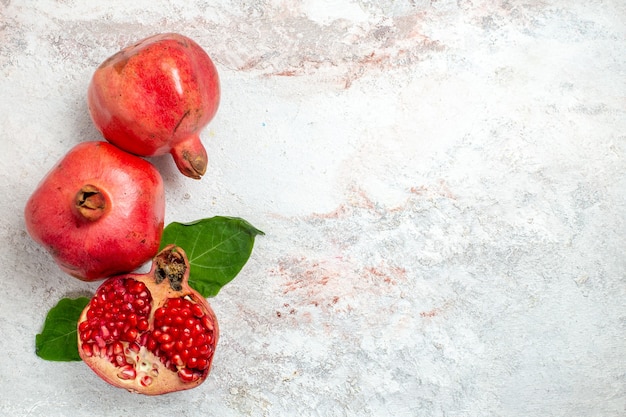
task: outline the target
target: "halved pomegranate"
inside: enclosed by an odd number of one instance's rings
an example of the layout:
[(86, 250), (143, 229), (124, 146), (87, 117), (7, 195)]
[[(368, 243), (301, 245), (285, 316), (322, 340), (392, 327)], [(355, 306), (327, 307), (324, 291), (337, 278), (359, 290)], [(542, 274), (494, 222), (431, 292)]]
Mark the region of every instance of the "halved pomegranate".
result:
[(95, 295), (83, 311), (78, 322), (78, 341), (79, 353), (84, 362), (106, 382), (130, 391), (150, 395), (155, 395), (193, 388), (202, 383), (208, 376), (219, 335), (217, 319), (206, 299), (188, 285), (189, 263), (185, 253), (180, 247), (168, 245), (154, 258), (151, 270), (146, 274), (127, 274), (109, 278), (98, 288)]

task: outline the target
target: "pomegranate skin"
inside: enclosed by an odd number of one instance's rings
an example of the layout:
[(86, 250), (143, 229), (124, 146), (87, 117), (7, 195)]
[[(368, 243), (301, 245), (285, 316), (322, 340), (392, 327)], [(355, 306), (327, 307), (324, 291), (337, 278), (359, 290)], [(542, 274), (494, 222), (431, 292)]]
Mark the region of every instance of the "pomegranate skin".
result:
[(126, 151), (137, 155), (149, 157), (171, 153), (180, 172), (189, 177), (198, 179), (205, 173), (207, 165), (207, 154), (199, 136), (200, 131), (212, 120), (218, 109), (220, 98), (220, 85), (217, 71), (210, 57), (195, 41), (177, 33), (163, 33), (146, 38), (133, 45), (123, 49), (103, 62), (94, 73), (88, 89), (87, 100), (92, 120), (105, 139)]
[(113, 386), (146, 395), (159, 395), (194, 388), (203, 383), (209, 375), (219, 337), (219, 328), (216, 316), (206, 299), (188, 285), (189, 263), (184, 250), (174, 245), (168, 245), (154, 257), (151, 270), (145, 274), (128, 274), (111, 277), (102, 283), (89, 303), (82, 312), (77, 325), (77, 341), (80, 358), (102, 379)]
[(26, 228), (31, 237), (45, 248), (64, 272), (84, 281), (95, 281), (117, 274), (133, 271), (148, 261), (157, 253), (163, 229), (165, 206), (163, 182), (160, 174), (149, 162), (125, 152), (106, 142), (82, 142), (70, 150), (42, 180), (25, 205), (24, 213)]

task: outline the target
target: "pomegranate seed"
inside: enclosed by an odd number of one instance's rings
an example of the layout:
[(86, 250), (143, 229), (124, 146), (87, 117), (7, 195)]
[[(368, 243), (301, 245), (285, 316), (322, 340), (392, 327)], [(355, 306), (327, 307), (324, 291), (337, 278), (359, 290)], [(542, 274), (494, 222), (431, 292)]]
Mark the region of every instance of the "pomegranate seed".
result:
[(106, 340), (107, 339), (109, 339), (110, 335), (109, 329), (106, 326), (102, 325), (100, 330), (101, 337)]
[(174, 354), (172, 357), (172, 362), (174, 365), (179, 367), (184, 365), (184, 362), (182, 358), (179, 354)]
[(172, 335), (173, 349), (178, 352), (182, 350), (184, 347), (182, 342), (177, 336), (177, 334), (175, 338), (174, 333), (178, 332), (178, 330), (174, 328), (172, 333), (169, 333)]
[(184, 347), (187, 348), (192, 348), (194, 344), (194, 339), (191, 337), (189, 337), (184, 340), (183, 339)]
[(123, 353), (124, 351), (124, 347), (121, 342), (117, 341), (112, 344), (112, 349), (113, 353), (118, 355)]
[(120, 368), (120, 372), (116, 375), (121, 379), (127, 380), (134, 379), (136, 376), (136, 372), (133, 366), (129, 364)]
[(194, 335), (196, 335), (201, 334), (205, 332), (205, 328), (199, 323), (196, 323), (196, 324), (193, 329), (194, 331)]
[(213, 324), (209, 316), (204, 316), (202, 319), (202, 323), (204, 327), (208, 330), (212, 331), (213, 329)]
[(132, 352), (137, 353), (140, 351), (140, 346), (136, 343), (133, 342), (128, 345), (128, 349)]
[(199, 304), (195, 304), (191, 306), (191, 312), (195, 317), (199, 318), (203, 316), (204, 314), (204, 313), (202, 309)]
[(177, 308), (181, 306), (183, 301), (183, 299), (179, 298), (170, 298), (172, 299), (168, 299), (166, 303), (166, 306), (172, 308)]
[(203, 345), (206, 341), (207, 340), (207, 336), (202, 332), (198, 332), (194, 339), (194, 346), (199, 346)]
[(140, 331), (145, 331), (149, 328), (149, 324), (147, 319), (143, 318), (137, 321), (137, 329)]
[(195, 357), (199, 356), (199, 348), (196, 346), (194, 346), (189, 349), (189, 356), (191, 357)]
[(106, 343), (102, 338), (100, 335), (96, 335), (95, 334), (94, 339), (96, 343), (99, 348), (104, 348), (106, 347)]
[(199, 375), (188, 368), (181, 368), (178, 372), (178, 374), (181, 379), (182, 380), (186, 382), (192, 382), (198, 379), (199, 379)]
[(172, 337), (171, 335), (167, 333), (163, 333), (158, 339), (159, 343), (168, 343), (172, 341)]
[(146, 348), (151, 351), (154, 351), (157, 346), (157, 343), (155, 339), (153, 338), (149, 338), (145, 344)]
[(203, 358), (201, 358), (197, 360), (197, 363), (195, 368), (200, 370), (204, 370), (209, 367), (209, 362), (205, 359)]
[(198, 354), (202, 356), (206, 356), (207, 355), (211, 352), (211, 348), (209, 344), (205, 344), (203, 345), (198, 347)]
[(137, 326), (138, 322), (138, 319), (136, 314), (134, 313), (130, 313), (127, 318), (127, 323), (130, 327), (134, 327)]
[(89, 343), (83, 343), (82, 348), (83, 352), (85, 355), (85, 356), (89, 357), (93, 356), (93, 353), (92, 348), (93, 344)]
[(130, 342), (135, 340), (137, 337), (138, 333), (137, 329), (133, 328), (130, 328), (124, 335), (123, 340)]
[(153, 378), (147, 375), (145, 375), (141, 377), (140, 381), (141, 385), (145, 386), (146, 387), (152, 384)]
[(190, 368), (196, 368), (198, 364), (198, 358), (194, 357), (190, 357), (187, 361), (187, 367)]
[(167, 352), (171, 351), (173, 347), (175, 342), (168, 342), (170, 343), (165, 343), (160, 345), (160, 349), (165, 352)]
[(131, 286), (130, 284), (129, 287), (129, 293), (137, 295), (143, 292), (146, 288), (145, 284), (142, 282), (138, 281), (134, 281)]
[(160, 308), (158, 308), (155, 312), (154, 318), (157, 320), (161, 319), (166, 313), (166, 309), (162, 307)]

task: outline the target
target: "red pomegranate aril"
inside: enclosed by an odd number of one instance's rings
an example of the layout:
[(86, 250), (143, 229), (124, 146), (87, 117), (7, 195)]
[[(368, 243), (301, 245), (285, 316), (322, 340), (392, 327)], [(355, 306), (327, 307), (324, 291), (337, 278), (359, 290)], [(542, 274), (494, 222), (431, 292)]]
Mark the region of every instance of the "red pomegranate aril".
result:
[(190, 336), (183, 340), (183, 343), (184, 347), (188, 349), (193, 348), (193, 342), (194, 342), (193, 338)]
[(196, 319), (192, 317), (188, 317), (184, 322), (184, 326), (191, 331), (195, 326), (197, 323), (197, 319)]
[(187, 368), (181, 368), (178, 372), (178, 374), (183, 381), (190, 382), (194, 381), (198, 379), (198, 375), (194, 373), (194, 372)]
[(198, 364), (198, 359), (195, 357), (191, 357), (187, 360), (187, 364), (188, 368), (196, 368)]
[(168, 343), (164, 343), (160, 345), (161, 350), (166, 353), (171, 352), (173, 347), (174, 347), (174, 342), (170, 342)]
[(136, 326), (139, 331), (144, 331), (148, 330), (149, 326), (148, 320), (144, 319), (139, 319)]
[(201, 307), (199, 305), (195, 304), (191, 306), (191, 312), (193, 315), (194, 316), (198, 318), (201, 318), (204, 314)]
[(110, 335), (110, 333), (108, 329), (105, 325), (102, 325), (100, 329), (100, 334), (102, 338), (106, 340), (109, 339)]
[(208, 329), (209, 330), (214, 330), (213, 328), (214, 324), (208, 316), (204, 316), (201, 320), (204, 327)]
[(193, 341), (195, 347), (203, 345), (206, 341), (207, 337), (204, 333), (198, 333), (195, 335), (194, 342)]
[(178, 298), (174, 299), (169, 299), (166, 304), (166, 307), (170, 308), (172, 310), (181, 306), (183, 301), (183, 299), (181, 298)]
[(172, 337), (171, 335), (167, 333), (163, 333), (159, 338), (158, 341), (159, 343), (164, 344), (168, 343), (172, 341)]
[(195, 368), (199, 370), (203, 370), (207, 368), (208, 366), (208, 362), (206, 359), (202, 358), (198, 359), (197, 360)]
[(131, 328), (133, 329), (130, 329), (124, 334), (123, 339), (124, 340), (128, 342), (132, 342), (133, 341), (137, 338), (138, 334), (138, 330), (135, 328)]
[(127, 322), (130, 327), (136, 327), (138, 324), (137, 314), (133, 313), (130, 313), (127, 318)]
[(87, 357), (91, 357), (93, 355), (92, 346), (90, 343), (83, 343), (82, 347), (83, 351), (83, 352)]
[(163, 307), (156, 309), (154, 316), (155, 321), (157, 321), (161, 319), (165, 316), (166, 312), (165, 308), (161, 308)]
[(136, 376), (136, 372), (133, 366), (129, 364), (121, 367), (118, 376), (120, 379), (127, 380), (134, 379)]

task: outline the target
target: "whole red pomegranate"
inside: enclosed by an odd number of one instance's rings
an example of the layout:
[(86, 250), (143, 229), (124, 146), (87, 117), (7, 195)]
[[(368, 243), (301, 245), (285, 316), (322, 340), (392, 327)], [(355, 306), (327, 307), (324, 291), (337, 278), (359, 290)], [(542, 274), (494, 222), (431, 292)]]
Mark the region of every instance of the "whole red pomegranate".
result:
[(112, 385), (143, 394), (154, 395), (193, 388), (202, 383), (208, 376), (219, 335), (217, 319), (207, 300), (188, 285), (189, 264), (183, 249), (170, 244), (155, 257), (150, 272), (146, 274), (129, 274), (109, 278), (98, 288), (94, 296), (82, 312), (78, 324), (78, 343), (79, 353), (84, 362), (104, 380)]
[(44, 246), (62, 269), (71, 275), (85, 281), (93, 281), (113, 275), (132, 271), (148, 261), (157, 253), (163, 229), (165, 206), (163, 183), (161, 176), (153, 165), (139, 157), (129, 154), (106, 142), (84, 142), (71, 149), (43, 179), (26, 203), (24, 214), (27, 231), (35, 241)]
[(217, 110), (220, 98), (220, 88), (217, 70), (207, 53), (194, 41), (180, 34), (166, 33), (149, 37), (120, 51), (103, 62), (94, 73), (88, 89), (88, 103), (91, 116), (96, 126), (108, 141), (127, 151), (140, 156), (154, 156), (171, 153), (178, 168), (185, 176), (198, 179), (205, 173), (207, 165), (207, 153), (199, 137), (200, 131), (211, 121)]

